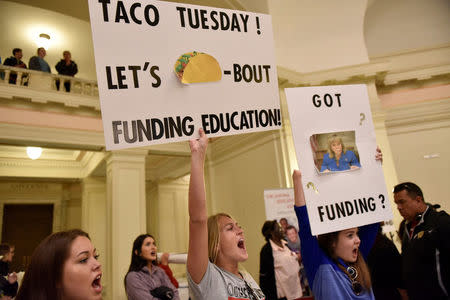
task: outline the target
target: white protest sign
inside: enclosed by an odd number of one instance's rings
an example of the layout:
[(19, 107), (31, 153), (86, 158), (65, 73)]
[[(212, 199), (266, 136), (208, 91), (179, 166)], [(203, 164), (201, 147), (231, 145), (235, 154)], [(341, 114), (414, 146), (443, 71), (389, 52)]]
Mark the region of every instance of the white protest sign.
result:
[(294, 193), (293, 189), (267, 189), (269, 190), (264, 190), (264, 194), (266, 217), (267, 220), (276, 220), (279, 222), (281, 218), (287, 218), (288, 224), (293, 226), (298, 229), (298, 222), (293, 208), (294, 204)]
[[(385, 184), (381, 163), (375, 160), (376, 148), (377, 147), (366, 85), (345, 85), (343, 86), (329, 86), (294, 88), (285, 89), (296, 152), (305, 192), (308, 214), (313, 235), (320, 234), (392, 219), (392, 213)], [(320, 142), (327, 136), (331, 142), (329, 147), (327, 140)], [(335, 159), (339, 156), (339, 162)]]
[[(96, 67), (106, 147), (109, 150), (188, 140), (198, 136), (198, 129), (202, 127), (210, 137), (277, 129), (281, 127), (281, 118), (271, 19), (270, 15), (160, 1), (123, 1), (89, 0), (89, 6), (94, 45)], [(178, 74), (184, 81), (197, 83), (182, 83), (173, 70), (180, 65), (185, 66)]]

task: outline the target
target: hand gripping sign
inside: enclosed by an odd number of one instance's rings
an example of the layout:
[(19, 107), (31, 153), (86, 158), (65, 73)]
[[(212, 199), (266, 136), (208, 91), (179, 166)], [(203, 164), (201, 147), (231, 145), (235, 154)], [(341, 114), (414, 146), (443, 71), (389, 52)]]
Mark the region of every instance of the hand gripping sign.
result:
[(141, 1), (89, 0), (89, 5), (94, 44), (96, 67), (106, 146), (110, 150), (188, 140), (198, 136), (198, 128), (202, 127), (210, 137), (277, 129), (281, 127), (281, 119), (271, 20), (269, 15), (160, 1)]
[(381, 162), (374, 160), (377, 148), (366, 85), (346, 85), (344, 86), (330, 86), (295, 88), (285, 89), (297, 157), (302, 175), (308, 213), (313, 235), (326, 233), (392, 219), (392, 213), (381, 166)]

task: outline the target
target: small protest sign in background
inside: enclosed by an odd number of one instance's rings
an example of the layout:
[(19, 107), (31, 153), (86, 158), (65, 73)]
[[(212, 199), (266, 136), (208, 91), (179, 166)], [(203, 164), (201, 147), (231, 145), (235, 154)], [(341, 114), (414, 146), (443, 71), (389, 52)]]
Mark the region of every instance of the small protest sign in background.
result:
[(366, 85), (345, 85), (343, 86), (330, 86), (295, 88), (285, 89), (296, 152), (300, 170), (302, 174), (308, 213), (311, 225), (312, 233), (315, 235), (392, 219), (392, 213), (385, 184), (381, 163), (375, 160), (377, 146)]
[(298, 222), (293, 208), (294, 204), (294, 193), (293, 189), (267, 189), (269, 190), (264, 190), (264, 194), (266, 217), (267, 220), (276, 220), (279, 222), (281, 218), (286, 218), (289, 225), (291, 225), (298, 229)]
[(90, 19), (92, 27), (97, 75), (106, 147), (109, 150), (188, 140), (198, 136), (198, 130), (201, 126), (210, 137), (277, 129), (281, 127), (281, 119), (271, 20), (269, 15), (160, 1), (107, 1), (89, 0)]

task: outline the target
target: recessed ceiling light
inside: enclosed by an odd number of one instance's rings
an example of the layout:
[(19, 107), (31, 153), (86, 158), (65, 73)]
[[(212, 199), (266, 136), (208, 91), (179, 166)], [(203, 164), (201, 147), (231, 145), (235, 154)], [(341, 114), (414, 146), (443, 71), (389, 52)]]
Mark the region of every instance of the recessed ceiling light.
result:
[(33, 160), (37, 159), (41, 156), (42, 152), (42, 148), (40, 147), (27, 147), (27, 154), (29, 158)]
[(48, 34), (42, 33), (38, 36), (41, 38), (44, 38), (48, 40), (50, 40), (50, 36)]
[(45, 33), (41, 33), (38, 38), (37, 41), (38, 47), (42, 47), (48, 50), (50, 46), (51, 42), (50, 37), (51, 36)]

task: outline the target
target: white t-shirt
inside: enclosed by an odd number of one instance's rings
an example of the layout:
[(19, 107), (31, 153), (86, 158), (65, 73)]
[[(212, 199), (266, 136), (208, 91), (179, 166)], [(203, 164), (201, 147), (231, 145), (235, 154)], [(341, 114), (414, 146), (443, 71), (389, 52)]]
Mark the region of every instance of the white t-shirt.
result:
[(235, 300), (239, 299), (260, 300), (264, 300), (265, 297), (262, 291), (257, 284), (249, 274), (245, 272), (241, 273), (244, 279), (241, 278), (231, 273), (220, 268), (214, 264), (208, 261), (207, 269), (204, 276), (199, 284), (196, 284), (192, 279), (188, 271), (187, 276), (190, 292), (193, 300)]

